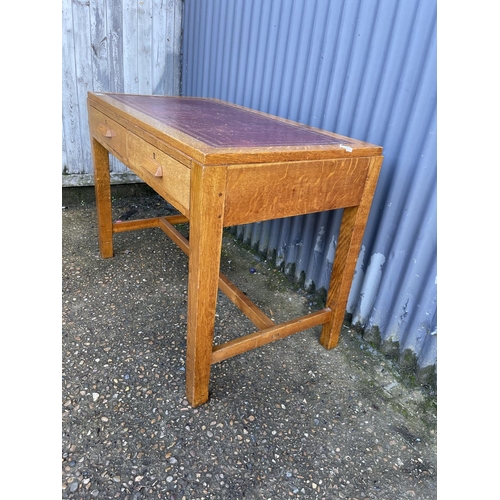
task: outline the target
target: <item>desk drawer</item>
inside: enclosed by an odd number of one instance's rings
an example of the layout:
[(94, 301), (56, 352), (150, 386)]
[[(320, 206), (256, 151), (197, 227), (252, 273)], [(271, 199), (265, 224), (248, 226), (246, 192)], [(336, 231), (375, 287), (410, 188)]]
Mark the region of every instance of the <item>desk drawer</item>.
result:
[(127, 138), (128, 162), (128, 166), (140, 177), (158, 193), (182, 213), (188, 217), (189, 212), (190, 192), (190, 168), (139, 137), (133, 133), (129, 132)]
[(126, 160), (127, 156), (127, 142), (126, 138), (127, 134), (127, 130), (116, 122), (90, 106), (89, 111), (89, 122), (92, 135), (94, 135), (99, 142), (106, 146), (122, 160)]

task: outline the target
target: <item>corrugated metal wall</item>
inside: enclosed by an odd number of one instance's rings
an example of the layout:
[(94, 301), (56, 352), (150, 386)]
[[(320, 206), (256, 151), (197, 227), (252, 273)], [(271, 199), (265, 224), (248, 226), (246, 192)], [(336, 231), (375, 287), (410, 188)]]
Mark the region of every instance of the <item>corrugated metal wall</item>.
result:
[[(62, 133), (62, 183), (63, 187), (89, 185), (93, 184), (90, 142), (88, 129), (86, 100), (88, 91), (102, 91), (170, 95), (179, 95), (181, 88), (181, 36), (183, 0), (62, 0)], [(111, 175), (113, 183), (136, 182), (140, 180), (120, 162), (111, 156)]]
[[(436, 300), (437, 275), (436, 266), (436, 0), (185, 0), (182, 93), (189, 96), (215, 97), (384, 146), (385, 158), (348, 304), (353, 323), (362, 329), (366, 337), (378, 343), (382, 350), (397, 356), (405, 366), (414, 368), (420, 377), (430, 377), (436, 366), (437, 305)], [(327, 287), (334, 257), (340, 220), (340, 212), (329, 212), (238, 227), (234, 230), (248, 243), (276, 261), (308, 286), (318, 289)]]

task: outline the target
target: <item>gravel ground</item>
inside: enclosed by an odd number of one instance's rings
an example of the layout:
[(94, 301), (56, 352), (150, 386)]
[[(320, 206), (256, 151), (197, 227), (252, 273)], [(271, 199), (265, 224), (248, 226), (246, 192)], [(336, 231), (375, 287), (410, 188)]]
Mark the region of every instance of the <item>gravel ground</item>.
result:
[[(356, 332), (344, 327), (339, 346), (328, 352), (319, 343), (319, 328), (311, 329), (212, 366), (209, 402), (193, 410), (185, 399), (185, 344), (188, 258), (157, 228), (114, 235), (115, 257), (101, 260), (97, 245), (95, 204), (79, 203), (62, 209), (62, 499), (335, 499), (437, 499), (436, 442), (436, 397), (420, 387), (413, 387), (403, 380), (391, 362), (364, 342)], [(290, 284), (288, 279), (240, 245), (229, 232), (223, 241), (222, 270), (279, 323), (318, 307), (311, 296)], [(217, 343), (255, 329), (224, 296), (219, 297), (215, 334)], [(114, 199), (114, 217), (123, 219), (167, 214), (171, 208), (157, 196)]]

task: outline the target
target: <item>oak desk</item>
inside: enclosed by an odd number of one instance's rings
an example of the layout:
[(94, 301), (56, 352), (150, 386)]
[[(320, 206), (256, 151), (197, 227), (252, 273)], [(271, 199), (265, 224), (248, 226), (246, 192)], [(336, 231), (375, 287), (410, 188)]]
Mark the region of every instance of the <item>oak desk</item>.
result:
[[(320, 341), (327, 350), (337, 345), (361, 242), (382, 162), (382, 148), (214, 99), (134, 95), (88, 92), (88, 109), (94, 168), (100, 254), (105, 259), (113, 256), (113, 233), (151, 227), (161, 228), (189, 257), (187, 349), (186, 356), (186, 396), (194, 408), (208, 400), (210, 371), (212, 364), (314, 326), (323, 325)], [(219, 271), (223, 227), (340, 208), (344, 209), (325, 309), (277, 325)], [(112, 221), (109, 161), (110, 152), (179, 211), (179, 215), (116, 223)], [(213, 333), (218, 287), (225, 293), (256, 326), (256, 332), (213, 347)], [(189, 242), (175, 228), (175, 223), (190, 223)]]

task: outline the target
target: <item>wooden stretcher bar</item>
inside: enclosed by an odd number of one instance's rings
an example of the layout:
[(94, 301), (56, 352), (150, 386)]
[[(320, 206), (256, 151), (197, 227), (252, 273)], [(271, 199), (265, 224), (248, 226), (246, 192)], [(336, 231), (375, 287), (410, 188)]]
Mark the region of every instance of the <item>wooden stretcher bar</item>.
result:
[(213, 364), (264, 345), (286, 337), (312, 327), (324, 324), (331, 319), (331, 311), (328, 307), (321, 310), (257, 332), (240, 337), (220, 345), (213, 347), (211, 362)]
[[(219, 288), (252, 322), (260, 330), (217, 346), (213, 347), (211, 364), (213, 364), (272, 342), (309, 328), (323, 324), (331, 319), (331, 310), (327, 308), (289, 321), (279, 325), (275, 325), (274, 321), (270, 318), (222, 273), (219, 273)], [(180, 232), (175, 229), (174, 225), (189, 222), (188, 218), (182, 215), (174, 215), (139, 220), (118, 222), (112, 225), (114, 233), (147, 228), (159, 228), (189, 257), (189, 242)]]

